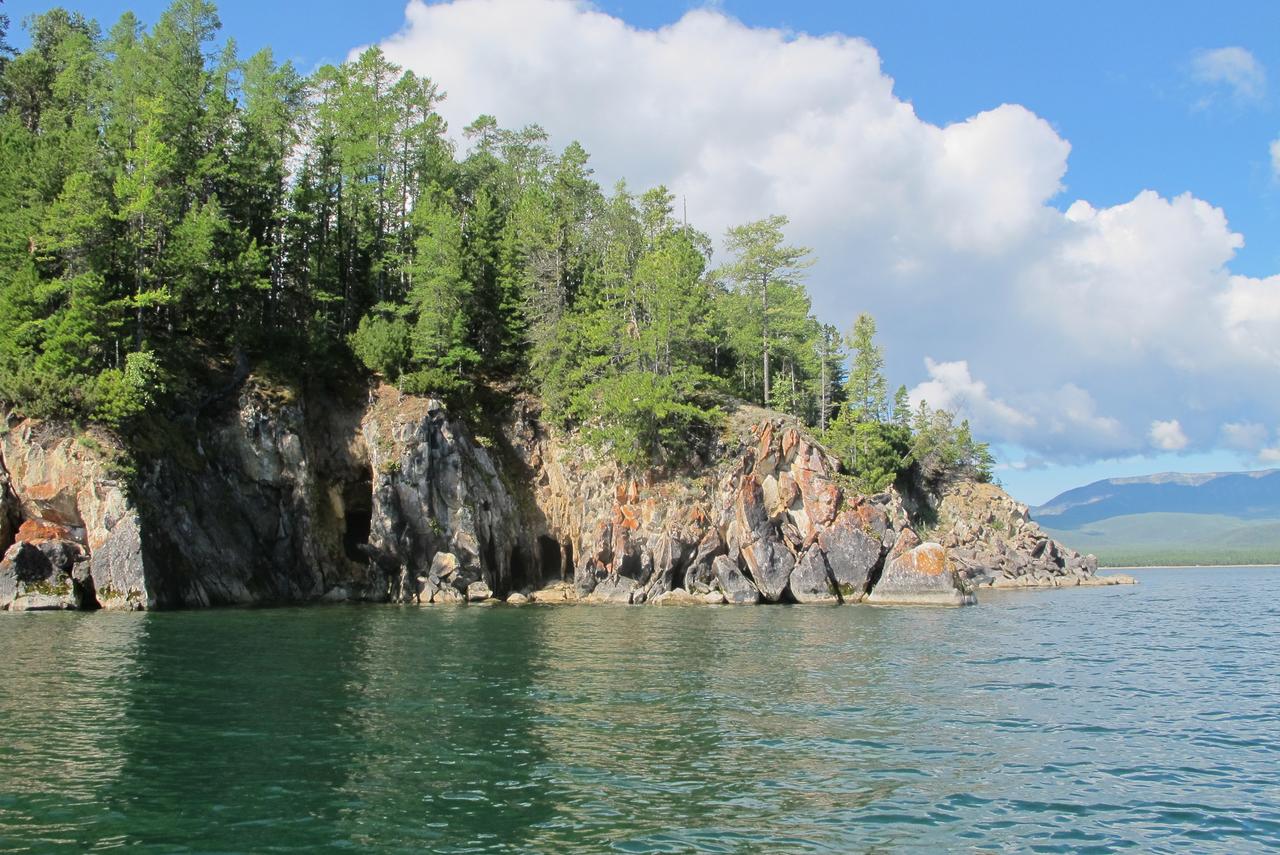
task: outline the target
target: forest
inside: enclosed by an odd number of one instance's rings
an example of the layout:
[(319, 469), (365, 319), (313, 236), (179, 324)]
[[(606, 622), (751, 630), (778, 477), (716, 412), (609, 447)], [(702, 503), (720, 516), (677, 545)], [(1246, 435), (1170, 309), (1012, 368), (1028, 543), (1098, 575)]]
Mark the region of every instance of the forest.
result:
[(78, 12), (56, 9), (23, 21), (31, 44), (19, 54), (8, 45), (8, 19), (0, 30), (0, 402), (23, 415), (105, 425), (127, 438), (141, 420), (190, 409), (206, 395), (217, 365), (249, 364), (307, 386), (378, 376), (408, 392), (437, 395), (464, 409), (481, 389), (520, 388), (540, 395), (546, 417), (633, 469), (686, 466), (699, 442), (716, 434), (727, 406), (742, 400), (791, 414), (820, 432), (864, 490), (873, 493), (912, 469), (929, 484), (957, 477), (991, 478), (992, 455), (952, 413), (910, 404), (905, 386), (890, 396), (873, 318), (862, 314), (845, 331), (817, 320), (803, 281), (813, 253), (788, 242), (784, 215), (745, 223), (714, 239), (685, 220), (668, 188), (599, 187), (585, 149), (575, 142), (556, 152), (542, 127), (504, 128), (494, 116), (479, 116), (454, 139), (437, 110), (445, 94), (434, 81), (392, 65), (376, 46), (349, 62), (303, 74), (265, 50), (243, 60), (230, 40), (219, 42), (218, 12), (207, 0), (177, 0), (149, 29), (128, 13), (107, 30)]

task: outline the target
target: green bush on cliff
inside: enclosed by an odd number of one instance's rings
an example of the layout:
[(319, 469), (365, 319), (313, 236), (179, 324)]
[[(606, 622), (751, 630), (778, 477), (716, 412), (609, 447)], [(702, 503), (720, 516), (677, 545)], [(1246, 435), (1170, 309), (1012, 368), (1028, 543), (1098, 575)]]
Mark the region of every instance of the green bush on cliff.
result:
[(679, 387), (679, 380), (645, 371), (635, 371), (595, 383), (585, 389), (579, 406), (588, 406), (596, 415), (583, 418), (583, 436), (592, 445), (607, 450), (618, 463), (627, 468), (638, 469), (683, 462), (694, 448), (717, 426), (721, 414), (718, 409), (691, 403), (695, 396)]

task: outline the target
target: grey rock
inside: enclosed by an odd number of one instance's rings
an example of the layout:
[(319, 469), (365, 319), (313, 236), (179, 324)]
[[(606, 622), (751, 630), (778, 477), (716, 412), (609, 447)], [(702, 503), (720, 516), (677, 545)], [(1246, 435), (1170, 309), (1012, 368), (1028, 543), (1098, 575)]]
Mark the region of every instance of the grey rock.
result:
[(846, 601), (856, 601), (862, 598), (867, 591), (873, 572), (880, 564), (883, 548), (880, 534), (867, 532), (858, 527), (852, 515), (842, 515), (832, 526), (819, 534), (818, 543), (824, 553), (829, 570), (842, 598)]
[(758, 590), (752, 583), (741, 571), (733, 560), (726, 556), (717, 556), (713, 562), (713, 568), (718, 585), (727, 602), (733, 604), (754, 604), (760, 602), (760, 594)]
[(614, 574), (609, 574), (596, 585), (587, 600), (594, 602), (628, 604), (633, 601), (633, 594), (636, 590), (636, 583), (630, 578)]
[(434, 604), (460, 604), (466, 601), (463, 594), (456, 589), (450, 586), (442, 586), (433, 595), (431, 601)]
[(493, 592), (485, 582), (481, 581), (477, 581), (468, 585), (466, 591), (466, 597), (469, 602), (480, 602), (493, 598)]
[(842, 600), (830, 575), (824, 555), (818, 545), (814, 543), (801, 556), (790, 576), (789, 587), (792, 596), (798, 603), (837, 603)]
[(707, 593), (711, 591), (715, 582), (715, 576), (712, 565), (716, 557), (726, 554), (727, 548), (718, 528), (713, 526), (707, 532), (699, 543), (686, 571), (683, 582), (685, 589), (692, 592)]
[(659, 595), (648, 601), (650, 605), (702, 605), (706, 602), (701, 596), (693, 594), (681, 588), (676, 588)]
[(9, 610), (17, 612), (22, 611), (48, 611), (67, 610), (74, 607), (68, 599), (58, 596), (42, 594), (28, 594), (17, 598), (8, 604)]

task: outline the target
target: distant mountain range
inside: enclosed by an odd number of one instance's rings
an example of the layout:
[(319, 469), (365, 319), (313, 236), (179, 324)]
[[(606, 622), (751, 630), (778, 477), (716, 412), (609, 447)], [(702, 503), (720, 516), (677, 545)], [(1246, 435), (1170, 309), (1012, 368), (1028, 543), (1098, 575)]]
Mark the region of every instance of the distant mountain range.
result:
[(1112, 565), (1280, 563), (1280, 469), (1249, 472), (1185, 474), (1165, 473), (1145, 477), (1109, 479), (1064, 492), (1043, 505), (1032, 509), (1032, 515), (1052, 536), (1075, 549), (1096, 554), (1102, 563)]

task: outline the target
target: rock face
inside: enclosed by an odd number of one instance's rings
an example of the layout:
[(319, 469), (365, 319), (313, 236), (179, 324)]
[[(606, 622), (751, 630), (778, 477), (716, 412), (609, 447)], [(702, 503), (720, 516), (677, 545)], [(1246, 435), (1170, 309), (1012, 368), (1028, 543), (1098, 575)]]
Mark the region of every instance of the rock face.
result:
[(0, 440), (0, 516), (6, 521), (0, 524), (0, 548), (6, 549), (4, 562), (0, 562), (0, 607), (29, 608), (22, 598), (33, 595), (56, 598), (66, 608), (140, 608), (148, 606), (147, 567), (138, 550), (138, 515), (110, 467), (111, 456), (117, 449), (111, 436), (94, 432), (72, 438), (67, 431), (33, 421), (10, 424)]
[(873, 497), (846, 494), (838, 479), (839, 463), (792, 421), (745, 405), (731, 415), (728, 428), (690, 472), (636, 479), (542, 423), (536, 399), (515, 395), (510, 412), (494, 413), (491, 434), (480, 440), (438, 401), (377, 385), (361, 400), (308, 399), (250, 377), (231, 396), (145, 443), (128, 488), (112, 474), (122, 450), (108, 434), (73, 435), (66, 427), (10, 417), (0, 448), (0, 607), (161, 608), (280, 602), (362, 600), (431, 604), (489, 601), (649, 603), (843, 603), (968, 598), (961, 587), (1023, 579), (1093, 579), (1093, 564), (1046, 539), (1013, 501), (988, 485), (963, 485), (944, 497), (937, 511), (941, 544), (920, 544), (904, 504), (893, 491)]
[(954, 485), (944, 493), (938, 506), (939, 542), (948, 548), (962, 578), (977, 587), (1016, 588), (1059, 587), (1124, 583), (1111, 581), (1122, 577), (1097, 577), (1097, 558), (1068, 549), (1050, 538), (1030, 518), (1027, 506), (1017, 502), (994, 485), (967, 482)]

